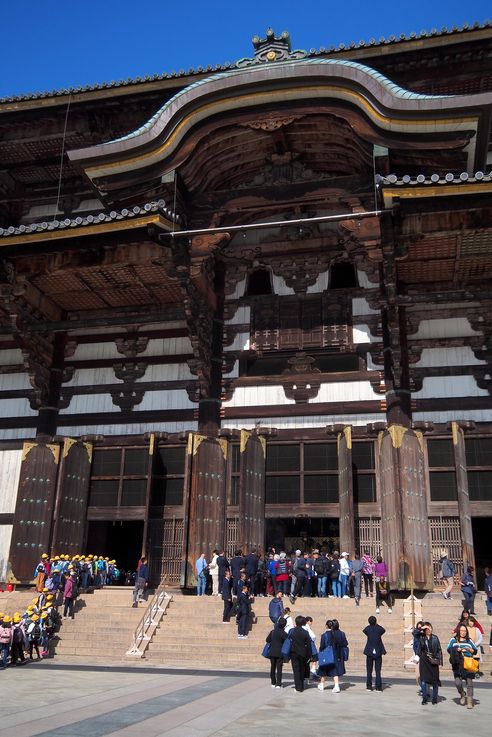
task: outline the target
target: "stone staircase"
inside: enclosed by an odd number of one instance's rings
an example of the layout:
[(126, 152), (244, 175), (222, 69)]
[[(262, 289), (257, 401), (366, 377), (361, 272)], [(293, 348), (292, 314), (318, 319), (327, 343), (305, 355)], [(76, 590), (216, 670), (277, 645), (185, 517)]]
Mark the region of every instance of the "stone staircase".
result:
[[(266, 662), (261, 653), (266, 637), (272, 626), (268, 613), (269, 598), (257, 598), (252, 607), (257, 619), (246, 640), (237, 640), (237, 628), (233, 619), (229, 625), (222, 624), (222, 602), (220, 598), (183, 595), (179, 593), (175, 594), (145, 655), (147, 662), (161, 666), (206, 668), (239, 668), (243, 670), (265, 670)], [(309, 615), (314, 619), (313, 629), (317, 636), (318, 643), (328, 618), (338, 618), (341, 627), (346, 633), (350, 648), (350, 659), (346, 669), (351, 673), (365, 673), (365, 658), (362, 654), (366, 639), (362, 632), (370, 615), (375, 613), (375, 599), (362, 599), (358, 608), (353, 600), (303, 598), (290, 605), (294, 619), (298, 614)], [(385, 658), (385, 671), (403, 673), (404, 648), (405, 640), (403, 617), (403, 603), (400, 599), (390, 615), (384, 605), (377, 619), (386, 629), (384, 640), (388, 654)]]

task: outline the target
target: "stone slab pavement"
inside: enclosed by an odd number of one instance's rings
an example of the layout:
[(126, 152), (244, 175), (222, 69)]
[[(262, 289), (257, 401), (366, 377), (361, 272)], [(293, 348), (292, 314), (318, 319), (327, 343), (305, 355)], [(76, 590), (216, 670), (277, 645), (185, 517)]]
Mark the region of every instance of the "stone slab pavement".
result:
[(2, 685), (0, 737), (170, 737), (283, 737), (287, 734), (297, 737), (309, 737), (330, 732), (369, 737), (391, 734), (397, 737), (460, 736), (470, 734), (480, 737), (490, 734), (490, 716), (492, 712), (492, 682), (490, 677), (475, 684), (475, 709), (468, 710), (458, 704), (457, 693), (446, 669), (442, 672), (443, 684), (438, 705), (421, 705), (414, 680), (383, 677), (384, 692), (366, 692), (364, 679), (348, 674), (343, 678), (341, 694), (332, 693), (331, 688), (321, 692), (313, 685), (300, 694), (293, 689), (290, 665), (284, 668), (284, 689), (271, 689), (265, 662), (265, 672), (211, 671), (202, 666), (196, 670), (52, 663), (46, 661), (4, 670), (0, 675)]

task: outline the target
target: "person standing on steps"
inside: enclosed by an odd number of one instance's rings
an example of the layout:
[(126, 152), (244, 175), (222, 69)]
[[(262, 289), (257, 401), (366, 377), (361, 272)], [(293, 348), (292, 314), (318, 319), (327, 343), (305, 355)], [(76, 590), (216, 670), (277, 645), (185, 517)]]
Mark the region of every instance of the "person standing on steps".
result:
[(428, 622), (424, 622), (419, 634), (416, 653), (419, 657), (419, 669), (420, 683), (422, 695), (422, 705), (427, 705), (429, 698), (428, 686), (432, 686), (432, 704), (437, 706), (438, 700), (438, 690), (440, 685), (439, 672), (439, 668), (442, 664), (442, 652), (439, 639), (433, 632), (432, 625)]
[(440, 560), (441, 567), (440, 572), (442, 580), (445, 586), (444, 592), (443, 590), (442, 594), (444, 599), (451, 600), (451, 592), (453, 587), (455, 572), (455, 568), (453, 564), (448, 557), (448, 552), (446, 551)]
[(387, 654), (382, 640), (385, 630), (382, 626), (378, 624), (375, 616), (368, 617), (368, 625), (363, 630), (363, 634), (366, 636), (367, 640), (363, 653), (366, 657), (366, 690), (373, 691), (372, 682), (372, 677), (373, 669), (375, 672), (375, 690), (380, 692), (383, 691), (381, 674), (382, 666), (382, 656)]
[(143, 558), (140, 567), (139, 567), (134, 589), (133, 594), (133, 607), (136, 608), (138, 607), (138, 601), (144, 600), (145, 596), (146, 589), (148, 585), (149, 577), (149, 570), (146, 558)]
[(237, 608), (238, 606), (236, 619), (238, 626), (238, 639), (244, 639), (248, 638), (248, 630), (251, 614), (251, 601), (248, 583), (245, 583), (238, 597)]
[(285, 630), (286, 624), (286, 619), (281, 616), (273, 630), (271, 630), (265, 641), (270, 644), (269, 657), (271, 665), (270, 670), (271, 688), (282, 688), (282, 674), (284, 659), (281, 652), (283, 643), (287, 637)]
[(229, 570), (227, 569), (224, 575), (224, 579), (222, 583), (221, 594), (223, 602), (223, 614), (222, 623), (230, 623), (230, 618), (233, 605), (232, 596), (232, 580), (231, 575)]

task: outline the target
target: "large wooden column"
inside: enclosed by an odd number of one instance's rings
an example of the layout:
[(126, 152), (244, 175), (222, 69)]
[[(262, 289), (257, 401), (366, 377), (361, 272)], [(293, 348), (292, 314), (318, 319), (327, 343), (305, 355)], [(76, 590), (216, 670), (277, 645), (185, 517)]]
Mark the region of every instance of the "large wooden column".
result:
[(352, 443), (351, 426), (346, 426), (341, 434), (340, 432), (337, 437), (339, 480), (339, 520), (340, 552), (346, 551), (353, 555), (355, 548), (355, 528), (353, 486), (352, 457)]
[(33, 580), (34, 569), (42, 554), (49, 551), (60, 450), (59, 444), (39, 443), (24, 443), (17, 501), (14, 518), (9, 560), (12, 579), (18, 582), (27, 583)]
[(468, 565), (475, 567), (471, 513), (467, 476), (464, 431), (457, 422), (451, 422), (454, 458), (456, 471), (457, 493), (461, 538), (464, 571)]
[(241, 430), (240, 445), (240, 481), (239, 504), (239, 544), (244, 554), (253, 549), (263, 549), (265, 544), (265, 474), (266, 452), (266, 438), (245, 430)]
[(382, 549), (383, 555), (388, 564), (391, 584), (394, 588), (407, 590), (412, 587), (432, 590), (432, 565), (424, 466), (423, 439), (421, 434), (400, 425), (392, 425), (385, 431), (379, 434), (378, 440), (381, 474), (381, 507)]
[(88, 498), (92, 457), (92, 444), (69, 438), (65, 438), (63, 447), (57, 486), (57, 495), (51, 547), (51, 554), (70, 553), (74, 555), (82, 550), (84, 542)]
[(210, 560), (213, 549), (223, 549), (225, 545), (226, 505), (226, 467), (228, 444), (226, 439), (209, 438), (198, 434), (190, 434), (190, 444), (192, 459), (191, 495), (189, 509), (188, 546), (188, 583), (193, 584), (195, 573), (195, 562), (201, 553), (205, 553), (207, 560)]

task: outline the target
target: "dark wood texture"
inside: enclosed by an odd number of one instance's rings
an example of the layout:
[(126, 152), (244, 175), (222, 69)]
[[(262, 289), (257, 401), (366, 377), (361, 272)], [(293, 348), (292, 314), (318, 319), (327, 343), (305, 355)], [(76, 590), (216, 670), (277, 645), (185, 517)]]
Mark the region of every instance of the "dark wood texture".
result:
[(25, 443), (23, 447), (23, 459), (20, 472), (19, 488), (15, 512), (9, 560), (11, 568), (12, 577), (19, 582), (26, 583), (32, 581), (35, 567), (43, 553), (48, 553), (50, 538), (60, 451), (59, 444)]

